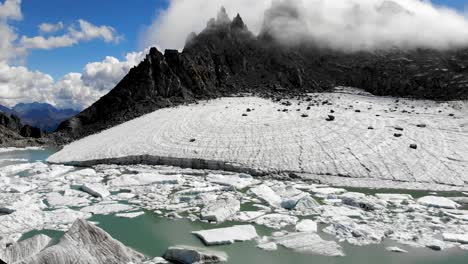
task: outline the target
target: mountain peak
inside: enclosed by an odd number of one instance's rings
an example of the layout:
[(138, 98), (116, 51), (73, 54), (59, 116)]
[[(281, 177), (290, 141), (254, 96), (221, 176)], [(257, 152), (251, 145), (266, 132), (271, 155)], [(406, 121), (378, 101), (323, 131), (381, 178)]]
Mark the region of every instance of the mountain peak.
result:
[(237, 14), (237, 15), (233, 20), (231, 24), (231, 27), (234, 29), (239, 29), (246, 30), (247, 28), (247, 27), (244, 22), (240, 15), (241, 14)]
[(222, 7), (221, 7), (217, 15), (217, 19), (216, 20), (217, 24), (226, 24), (231, 23), (231, 19), (230, 19), (224, 6)]

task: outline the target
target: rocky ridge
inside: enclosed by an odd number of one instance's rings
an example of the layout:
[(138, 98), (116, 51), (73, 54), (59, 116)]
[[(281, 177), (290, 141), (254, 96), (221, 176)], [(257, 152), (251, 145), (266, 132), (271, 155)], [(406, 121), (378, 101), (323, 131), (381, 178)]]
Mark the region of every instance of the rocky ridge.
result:
[(27, 125), (22, 124), (20, 118), (12, 114), (0, 112), (0, 147), (15, 147), (34, 146), (48, 144), (48, 140), (43, 139), (44, 133), (39, 129), (26, 124)]

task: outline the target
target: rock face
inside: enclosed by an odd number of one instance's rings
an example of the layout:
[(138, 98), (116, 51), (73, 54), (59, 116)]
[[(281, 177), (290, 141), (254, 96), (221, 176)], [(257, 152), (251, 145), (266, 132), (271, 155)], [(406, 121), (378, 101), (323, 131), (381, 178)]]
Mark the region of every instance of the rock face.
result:
[(23, 125), (18, 117), (12, 114), (0, 112), (0, 147), (20, 147), (38, 145), (42, 145), (48, 142), (44, 139), (42, 139), (44, 135), (40, 129), (33, 127), (29, 125)]
[(231, 22), (227, 14), (223, 11), (217, 20), (211, 19), (206, 29), (199, 34), (190, 36), (183, 51), (167, 50), (163, 54), (155, 48), (151, 49), (145, 60), (131, 71), (112, 91), (78, 115), (60, 124), (58, 130), (61, 135), (73, 139), (79, 138), (105, 129), (158, 109), (199, 100), (231, 95), (246, 92), (259, 94), (264, 96), (295, 95), (307, 92), (323, 91), (339, 85), (359, 87), (377, 95), (407, 96), (417, 98), (440, 99), (455, 99), (468, 98), (468, 49), (441, 51), (420, 49), (414, 50), (393, 50), (370, 52), (346, 53), (318, 48), (309, 43), (286, 48), (276, 43), (266, 34), (256, 37), (248, 30), (239, 15)]
[(114, 239), (103, 230), (91, 224), (84, 220), (77, 220), (68, 232), (60, 239), (59, 243), (43, 250), (37, 254), (19, 263), (38, 264), (46, 263), (51, 264), (70, 264), (74, 263), (101, 264), (109, 264), (113, 263), (117, 264), (126, 263), (139, 263), (144, 260), (144, 256), (126, 247), (121, 243)]
[(210, 251), (203, 249), (193, 247), (183, 246), (176, 246), (174, 247), (170, 247), (165, 253), (163, 257), (167, 260), (177, 263), (186, 264), (195, 264), (216, 263), (223, 262), (227, 261), (228, 257), (224, 252)]

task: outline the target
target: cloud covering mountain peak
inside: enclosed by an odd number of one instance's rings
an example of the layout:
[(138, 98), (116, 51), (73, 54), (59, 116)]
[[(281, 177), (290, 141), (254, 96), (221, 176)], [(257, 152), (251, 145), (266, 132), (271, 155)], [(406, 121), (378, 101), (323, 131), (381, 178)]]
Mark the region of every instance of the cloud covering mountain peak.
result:
[(240, 13), (248, 27), (255, 33), (268, 32), (281, 43), (289, 45), (305, 41), (312, 42), (317, 45), (347, 51), (376, 50), (394, 48), (422, 48), (447, 49), (468, 46), (468, 19), (460, 13), (452, 9), (433, 5), (430, 1), (414, 0), (276, 0), (271, 1), (263, 0), (253, 2), (245, 0), (234, 1), (222, 0), (171, 0), (168, 9), (161, 11), (159, 15), (142, 37), (142, 45), (147, 46), (157, 44), (164, 48), (182, 48), (186, 37), (191, 31), (200, 32), (205, 27), (207, 18), (212, 17), (223, 5), (229, 14)]

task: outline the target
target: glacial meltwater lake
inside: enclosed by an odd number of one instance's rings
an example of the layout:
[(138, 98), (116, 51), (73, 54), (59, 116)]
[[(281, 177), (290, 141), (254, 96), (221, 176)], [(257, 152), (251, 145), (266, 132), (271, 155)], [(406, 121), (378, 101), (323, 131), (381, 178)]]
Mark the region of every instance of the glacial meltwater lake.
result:
[[(256, 241), (235, 243), (231, 245), (208, 247), (211, 249), (225, 251), (229, 257), (228, 263), (236, 264), (259, 263), (277, 264), (294, 263), (300, 264), (304, 263), (325, 264), (361, 264), (365, 263), (394, 264), (468, 264), (468, 252), (456, 248), (437, 251), (425, 248), (416, 248), (398, 244), (386, 239), (382, 244), (366, 246), (355, 246), (344, 242), (340, 243), (346, 255), (345, 257), (328, 257), (296, 253), (290, 250), (280, 247), (275, 251), (266, 251), (256, 248)], [(95, 215), (88, 220), (92, 221), (122, 243), (150, 257), (162, 256), (165, 251), (169, 246), (182, 245), (190, 245), (200, 247), (204, 247), (201, 241), (190, 232), (198, 230), (230, 226), (240, 223), (232, 222), (227, 222), (217, 225), (210, 224), (198, 221), (191, 221), (187, 219), (170, 219), (164, 218), (150, 211), (145, 211), (144, 215), (131, 219), (118, 217), (114, 215)], [(0, 167), (23, 162), (43, 161), (56, 150), (47, 148), (46, 150), (31, 150), (15, 151), (0, 153)], [(35, 230), (24, 234), (21, 239), (25, 239), (38, 234), (45, 234), (56, 239), (60, 238), (63, 232), (47, 230)], [(259, 236), (269, 235), (276, 230), (255, 224)], [(398, 246), (410, 252), (407, 253), (395, 253), (385, 250), (389, 246)], [(326, 239), (333, 239), (330, 235), (320, 232), (320, 236)], [(325, 226), (319, 225), (320, 230)]]

